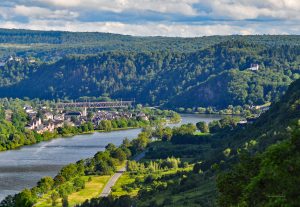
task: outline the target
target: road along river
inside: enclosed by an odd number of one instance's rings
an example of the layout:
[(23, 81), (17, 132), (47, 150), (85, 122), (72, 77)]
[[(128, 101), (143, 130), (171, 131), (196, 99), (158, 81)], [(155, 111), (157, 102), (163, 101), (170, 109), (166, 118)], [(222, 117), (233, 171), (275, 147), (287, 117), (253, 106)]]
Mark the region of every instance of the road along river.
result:
[[(8, 195), (17, 193), (25, 188), (30, 188), (36, 185), (37, 181), (44, 176), (55, 176), (62, 167), (63, 166), (70, 163), (93, 156), (96, 152), (104, 150), (107, 143), (112, 143), (116, 145), (120, 145), (125, 137), (132, 139), (136, 137), (141, 130), (139, 129), (131, 129), (129, 130), (117, 131), (105, 133), (98, 133), (82, 135), (78, 135), (71, 138), (59, 138), (33, 145), (23, 147), (17, 150), (12, 150), (4, 152), (0, 152), (0, 201)], [(190, 123), (195, 123), (201, 121), (212, 122), (210, 121), (220, 119), (220, 116), (214, 115), (198, 115), (188, 114), (190, 115), (183, 114), (181, 124)]]

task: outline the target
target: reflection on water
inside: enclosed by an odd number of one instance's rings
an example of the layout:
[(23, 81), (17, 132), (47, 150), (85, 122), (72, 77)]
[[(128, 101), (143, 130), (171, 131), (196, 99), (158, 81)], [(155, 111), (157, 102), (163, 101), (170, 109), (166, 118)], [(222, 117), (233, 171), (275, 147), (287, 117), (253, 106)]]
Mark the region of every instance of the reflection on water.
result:
[[(13, 150), (0, 153), (0, 201), (6, 196), (10, 194), (14, 194), (25, 188), (29, 188), (35, 186), (37, 181), (44, 176), (55, 176), (62, 166), (83, 159), (93, 156), (96, 152), (104, 150), (107, 143), (112, 143), (116, 145), (120, 145), (125, 137), (133, 140), (141, 130), (139, 129), (130, 129), (132, 130), (119, 131), (104, 133), (98, 133), (75, 136), (71, 138), (60, 138), (30, 146), (23, 147), (18, 150)], [(204, 121), (208, 122), (219, 119), (219, 116), (209, 115), (182, 115), (182, 120), (181, 124), (191, 123), (195, 123), (199, 121)]]

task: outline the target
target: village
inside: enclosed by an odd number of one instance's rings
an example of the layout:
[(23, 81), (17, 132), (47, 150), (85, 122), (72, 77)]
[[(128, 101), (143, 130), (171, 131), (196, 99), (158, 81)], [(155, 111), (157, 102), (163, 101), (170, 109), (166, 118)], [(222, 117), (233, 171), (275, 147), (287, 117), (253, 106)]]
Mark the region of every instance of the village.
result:
[(46, 107), (42, 107), (39, 109), (34, 109), (32, 106), (26, 105), (24, 109), (29, 118), (29, 122), (26, 126), (26, 129), (33, 130), (40, 134), (47, 132), (54, 132), (58, 128), (66, 126), (80, 126), (85, 123), (90, 122), (93, 124), (94, 128), (97, 128), (101, 121), (106, 120), (133, 119), (145, 121), (149, 121), (149, 117), (144, 113), (140, 112), (120, 111), (101, 110), (95, 111), (89, 111), (88, 114), (85, 110), (81, 111), (61, 110), (51, 109)]
[(23, 62), (32, 63), (36, 63), (36, 59), (27, 57), (25, 58), (14, 56), (10, 56), (5, 58), (0, 59), (0, 67), (4, 67), (6, 65), (10, 62), (20, 62), (25, 63)]

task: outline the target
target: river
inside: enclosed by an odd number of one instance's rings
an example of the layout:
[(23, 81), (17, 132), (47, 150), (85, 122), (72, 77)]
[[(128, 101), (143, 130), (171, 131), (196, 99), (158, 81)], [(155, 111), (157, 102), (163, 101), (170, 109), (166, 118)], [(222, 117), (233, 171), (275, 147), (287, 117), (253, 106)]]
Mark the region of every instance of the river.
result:
[[(132, 139), (136, 137), (141, 130), (139, 129), (132, 129), (128, 130), (118, 131), (103, 133), (98, 133), (82, 135), (78, 135), (71, 138), (59, 138), (33, 145), (23, 147), (17, 150), (13, 150), (2, 152), (0, 152), (0, 201), (8, 195), (17, 193), (25, 188), (30, 188), (36, 185), (37, 181), (44, 176), (55, 176), (60, 169), (65, 165), (83, 159), (93, 156), (96, 152), (104, 150), (107, 143), (112, 143), (116, 145), (120, 145), (125, 137)], [(182, 114), (182, 120), (180, 124), (192, 123), (196, 123), (200, 121), (211, 122), (211, 121), (220, 119), (220, 116), (212, 115), (206, 115)]]

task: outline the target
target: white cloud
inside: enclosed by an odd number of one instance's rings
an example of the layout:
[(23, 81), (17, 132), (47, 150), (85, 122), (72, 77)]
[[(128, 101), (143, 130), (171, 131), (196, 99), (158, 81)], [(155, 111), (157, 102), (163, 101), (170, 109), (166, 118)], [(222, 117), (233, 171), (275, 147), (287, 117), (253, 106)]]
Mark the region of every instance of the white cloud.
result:
[(79, 14), (78, 13), (66, 10), (52, 10), (44, 8), (38, 7), (29, 7), (22, 5), (17, 5), (13, 10), (14, 14), (19, 15), (25, 16), (30, 18), (39, 19), (73, 19), (77, 17), (78, 17)]
[(211, 8), (210, 17), (215, 18), (226, 18), (234, 20), (256, 19), (261, 18), (269, 18), (287, 20), (300, 19), (299, 15), (300, 9), (300, 0), (263, 0), (265, 1), (259, 0), (212, 0), (210, 1), (200, 1), (207, 6)]
[(96, 10), (104, 11), (121, 12), (131, 10), (148, 11), (146, 10), (164, 13), (172, 13), (183, 14), (189, 16), (197, 15), (197, 11), (193, 8), (193, 4), (199, 2), (196, 0), (142, 0), (144, 1), (138, 0), (73, 0), (75, 1), (67, 0), (39, 0), (40, 2), (47, 3), (54, 6), (58, 6), (68, 8), (75, 8), (79, 9), (82, 8), (86, 8)]
[(87, 23), (68, 21), (54, 21), (36, 20), (31, 22), (28, 24), (24, 24), (16, 22), (10, 22), (0, 23), (0, 27), (5, 28), (21, 28), (37, 30), (52, 30), (75, 31), (79, 31), (84, 32), (88, 31), (93, 32), (103, 32), (125, 34), (139, 36), (167, 36), (190, 37), (214, 35), (222, 35), (239, 34), (243, 35), (256, 34), (277, 34), (300, 33), (300, 28), (295, 29), (295, 27), (276, 25), (271, 25), (268, 27), (263, 27), (259, 24), (254, 24), (242, 26), (239, 26), (227, 24), (203, 25), (169, 24), (165, 23), (156, 24), (152, 23), (142, 24), (129, 24), (118, 22), (101, 22)]
[[(54, 30), (85, 31), (95, 31), (117, 33), (135, 35), (140, 35), (181, 36), (189, 36), (239, 34), (300, 34), (300, 30), (299, 26), (300, 22), (300, 0), (187, 0), (9, 0), (4, 0), (4, 3), (0, 1), (0, 27), (12, 28), (20, 28)], [(28, 23), (21, 23), (20, 17), (27, 17)], [(157, 12), (157, 15), (151, 12)]]

